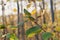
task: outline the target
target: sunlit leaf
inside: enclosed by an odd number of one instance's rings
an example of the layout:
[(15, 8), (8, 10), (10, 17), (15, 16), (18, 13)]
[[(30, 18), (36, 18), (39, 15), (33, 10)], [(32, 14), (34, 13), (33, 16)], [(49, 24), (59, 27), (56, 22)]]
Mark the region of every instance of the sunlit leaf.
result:
[(58, 25), (55, 29), (55, 31), (56, 31), (60, 32), (60, 27)]
[(16, 26), (10, 25), (12, 26), (9, 27), (13, 30), (14, 30), (18, 27)]
[(17, 36), (13, 33), (13, 34), (10, 35), (10, 39), (11, 38), (15, 40), (18, 40)]
[(47, 24), (42, 24), (42, 28), (46, 28), (47, 26)]
[(35, 26), (31, 28), (27, 30), (26, 29), (26, 33), (27, 37), (32, 37), (40, 32), (41, 32), (41, 28), (39, 26)]
[(27, 8), (30, 8), (31, 7), (31, 3), (30, 2), (27, 6)]
[(33, 16), (36, 12), (36, 9), (34, 9), (31, 13)]
[(10, 40), (15, 40), (12, 38), (10, 38)]
[(13, 33), (12, 34), (8, 33), (7, 35), (6, 33), (6, 37), (10, 39), (11, 40), (18, 40), (17, 36)]
[(54, 38), (56, 35), (56, 33), (54, 32), (52, 32)]
[(17, 9), (15, 8), (13, 8), (13, 12), (17, 12)]
[(53, 36), (53, 34), (49, 32), (46, 32), (42, 33), (42, 36), (43, 40), (47, 40)]

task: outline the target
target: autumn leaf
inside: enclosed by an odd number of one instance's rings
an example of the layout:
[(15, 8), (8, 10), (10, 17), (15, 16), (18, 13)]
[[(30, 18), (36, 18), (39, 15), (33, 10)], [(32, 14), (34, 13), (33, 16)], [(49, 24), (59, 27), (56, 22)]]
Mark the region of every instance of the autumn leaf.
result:
[(31, 14), (34, 15), (36, 13), (36, 9), (32, 10)]
[(53, 30), (60, 32), (60, 27), (58, 26)]
[(17, 12), (17, 9), (15, 8), (13, 8), (13, 12)]
[(27, 6), (27, 8), (30, 8), (31, 7), (31, 3), (30, 2)]

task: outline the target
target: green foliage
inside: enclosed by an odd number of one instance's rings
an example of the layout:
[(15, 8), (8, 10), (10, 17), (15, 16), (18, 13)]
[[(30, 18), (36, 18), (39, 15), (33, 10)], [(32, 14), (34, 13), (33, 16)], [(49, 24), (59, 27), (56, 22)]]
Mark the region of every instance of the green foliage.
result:
[(41, 32), (41, 28), (39, 26), (35, 26), (31, 28), (27, 30), (26, 29), (26, 33), (27, 37), (32, 37), (40, 32)]
[(13, 38), (14, 40), (18, 40), (15, 34), (10, 34), (10, 38)]
[(10, 28), (12, 29), (16, 29), (18, 27), (16, 26), (11, 25)]
[(31, 16), (31, 12), (30, 14), (25, 8), (24, 11), (24, 12), (26, 16)]
[(42, 36), (43, 40), (47, 40), (53, 36), (53, 34), (49, 32), (46, 32), (42, 33)]
[(25, 17), (32, 21), (36, 20), (31, 16), (27, 16)]
[(34, 21), (36, 19), (31, 16), (31, 13), (30, 13), (25, 9), (24, 8), (24, 12), (26, 16), (26, 18), (29, 18), (29, 20)]
[(9, 33), (5, 36), (11, 40), (14, 39), (14, 40), (18, 40), (18, 39), (14, 33), (11, 34)]
[(7, 33), (6, 36), (6, 38), (10, 38), (10, 33)]
[(5, 25), (0, 25), (0, 29), (5, 29)]
[(60, 32), (60, 26), (58, 26), (54, 28), (55, 31)]

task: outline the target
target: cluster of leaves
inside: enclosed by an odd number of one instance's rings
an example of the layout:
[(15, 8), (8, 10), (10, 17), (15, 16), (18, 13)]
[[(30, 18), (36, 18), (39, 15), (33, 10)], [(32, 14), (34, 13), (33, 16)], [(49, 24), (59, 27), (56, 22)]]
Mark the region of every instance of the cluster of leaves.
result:
[[(41, 25), (36, 25), (31, 28), (30, 28), (26, 30), (26, 36), (30, 38), (31, 37), (35, 36), (35, 35), (39, 34), (40, 32), (42, 32), (42, 38), (43, 40), (48, 40), (49, 38), (53, 38), (53, 40), (58, 40), (57, 38), (55, 38), (55, 33), (52, 33), (52, 32), (47, 32), (47, 30), (46, 31), (44, 31), (45, 28), (47, 28), (47, 24), (44, 24), (41, 26)], [(26, 9), (24, 9), (25, 17), (28, 18), (29, 20), (26, 20), (24, 22), (20, 22), (18, 25), (22, 26), (24, 23), (30, 20), (30, 21), (32, 21), (36, 23), (35, 21), (36, 19), (31, 16), (31, 13), (29, 12)], [(11, 40), (18, 40), (18, 39), (14, 33), (12, 34), (11, 33), (8, 33), (3, 35), (1, 34), (0, 36), (2, 37), (5, 37), (5, 36)], [(15, 30), (16, 28), (18, 28), (17, 26), (12, 26), (11, 24), (10, 28), (13, 30)], [(56, 27), (54, 28), (55, 31), (60, 32), (60, 27)], [(5, 29), (5, 25), (0, 25), (0, 29)], [(42, 27), (42, 26), (44, 26)], [(43, 31), (43, 32), (42, 31)]]
[(1, 29), (5, 29), (5, 25), (2, 25), (1, 23), (0, 28)]
[[(52, 38), (53, 40), (59, 40), (57, 38), (55, 39), (55, 37), (53, 33), (52, 32), (48, 32), (46, 31), (48, 30), (44, 31), (44, 28), (47, 28), (47, 24), (43, 24), (42, 26), (43, 26), (42, 28), (41, 25), (38, 24), (39, 25), (33, 26), (33, 27), (26, 30), (26, 36), (29, 37), (29, 38), (34, 36), (40, 33), (41, 31), (42, 33), (42, 39), (45, 40), (49, 40), (47, 39)], [(25, 16), (30, 20), (34, 22), (36, 19), (32, 17), (30, 12), (28, 12), (25, 8), (24, 10)], [(55, 27), (54, 30), (60, 32), (60, 27)], [(42, 31), (43, 29), (43, 33)], [(54, 36), (54, 37), (53, 38), (53, 36)]]
[(18, 40), (17, 36), (13, 33), (8, 33), (3, 35), (1, 34), (2, 39), (3, 38), (5, 37), (8, 38), (10, 40)]

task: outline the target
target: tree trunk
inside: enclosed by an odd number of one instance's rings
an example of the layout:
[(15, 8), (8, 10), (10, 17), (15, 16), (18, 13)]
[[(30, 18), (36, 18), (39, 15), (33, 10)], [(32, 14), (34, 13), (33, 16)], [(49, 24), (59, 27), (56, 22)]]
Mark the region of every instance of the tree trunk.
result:
[[(25, 40), (25, 34), (24, 27), (24, 23), (22, 26), (18, 25), (18, 39), (20, 40), (20, 34), (21, 34), (22, 38), (22, 40)], [(17, 4), (18, 14), (18, 24), (21, 22), (23, 22), (23, 17), (22, 8), (23, 8), (22, 4), (22, 0), (21, 1), (21, 13), (18, 11), (20, 11), (19, 8), (19, 4), (18, 0), (17, 0)], [(21, 33), (20, 33), (20, 32), (21, 32)]]
[[(4, 4), (3, 0), (1, 1), (2, 3), (2, 16), (3, 24), (5, 27), (4, 16), (4, 10), (5, 12)], [(3, 30), (3, 36), (5, 34), (6, 28)], [(4, 40), (6, 40), (6, 37), (4, 37)]]
[[(23, 1), (25, 0), (21, 0), (21, 12), (20, 17), (20, 22), (24, 22), (23, 15), (23, 4), (22, 6), (23, 2), (22, 1)], [(22, 37), (22, 40), (25, 40), (25, 34), (24, 23), (21, 27), (21, 29), (22, 35), (21, 33)]]
[(51, 11), (52, 21), (53, 23), (54, 21), (54, 15), (53, 4), (53, 0), (50, 0)]
[[(18, 24), (20, 23), (20, 19), (19, 10), (19, 4), (18, 0), (17, 1), (17, 8), (18, 10), (17, 11), (18, 15), (17, 13), (18, 19)], [(20, 40), (20, 25), (18, 25), (18, 31), (18, 35), (17, 35), (19, 40)]]

